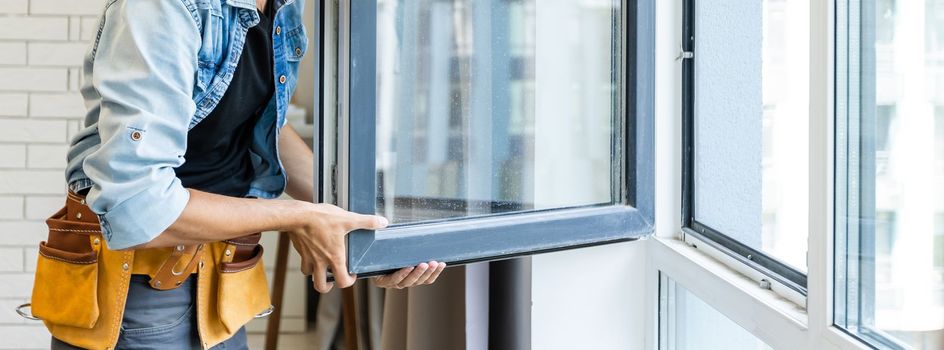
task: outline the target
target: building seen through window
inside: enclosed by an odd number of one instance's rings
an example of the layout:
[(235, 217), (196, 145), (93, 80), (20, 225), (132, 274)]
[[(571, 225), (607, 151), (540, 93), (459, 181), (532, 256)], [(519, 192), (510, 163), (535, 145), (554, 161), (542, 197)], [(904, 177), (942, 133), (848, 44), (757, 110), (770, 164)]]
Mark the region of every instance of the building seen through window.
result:
[[(916, 349), (939, 349), (944, 347), (944, 241), (944, 133), (944, 42), (944, 1), (936, 0), (913, 1), (878, 0), (875, 5), (874, 18), (864, 18), (863, 22), (875, 25), (874, 52), (874, 67), (865, 67), (863, 75), (874, 74), (874, 87), (863, 86), (875, 99), (873, 108), (863, 104), (863, 115), (875, 114), (874, 120), (863, 117), (862, 123), (875, 123), (863, 127), (863, 142), (875, 142), (875, 164), (874, 183), (874, 189), (863, 188), (864, 195), (874, 195), (874, 219), (864, 212), (860, 224), (874, 227), (874, 247), (861, 252), (861, 259), (874, 259), (874, 293), (863, 295), (865, 303), (874, 302), (874, 328)], [(869, 284), (869, 276), (862, 276), (865, 283)], [(874, 135), (864, 134), (869, 129), (874, 130)]]
[(608, 1), (543, 1), (484, 1), (382, 0), (377, 2), (377, 157), (378, 213), (401, 223), (519, 211), (613, 203), (620, 179), (616, 174), (621, 111), (620, 100), (621, 60), (619, 3)]

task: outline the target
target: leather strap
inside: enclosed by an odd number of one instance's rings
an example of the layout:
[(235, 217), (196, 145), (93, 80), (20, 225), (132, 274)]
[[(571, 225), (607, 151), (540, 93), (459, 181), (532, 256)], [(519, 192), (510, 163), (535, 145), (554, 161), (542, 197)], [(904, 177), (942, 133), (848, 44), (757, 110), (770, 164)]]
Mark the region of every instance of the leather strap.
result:
[[(160, 290), (168, 290), (176, 288), (182, 284), (192, 273), (196, 271), (204, 250), (204, 244), (186, 246), (184, 245), (178, 245), (163, 263), (154, 276), (150, 279), (149, 283), (152, 288)], [(188, 259), (184, 267), (178, 267), (185, 257)]]
[(234, 239), (227, 240), (223, 241), (234, 246), (235, 250), (232, 261), (239, 262), (249, 259), (254, 256), (256, 252), (255, 250), (261, 238), (261, 232), (252, 234)]

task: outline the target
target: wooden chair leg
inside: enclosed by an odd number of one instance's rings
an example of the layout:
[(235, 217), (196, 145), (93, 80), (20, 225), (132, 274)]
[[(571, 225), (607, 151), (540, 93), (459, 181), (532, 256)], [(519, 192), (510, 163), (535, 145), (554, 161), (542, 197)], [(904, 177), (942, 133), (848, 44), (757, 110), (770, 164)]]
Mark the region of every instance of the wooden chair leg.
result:
[(268, 317), (267, 324), (265, 350), (276, 350), (277, 346), (280, 327), (281, 312), (283, 308), (283, 300), (290, 239), (286, 233), (280, 231), (278, 242), (274, 271), (272, 292), (272, 303), (274, 310)]
[(356, 299), (353, 286), (342, 290), (342, 313), (343, 327), (346, 345), (348, 350), (358, 350), (358, 343), (356, 315)]

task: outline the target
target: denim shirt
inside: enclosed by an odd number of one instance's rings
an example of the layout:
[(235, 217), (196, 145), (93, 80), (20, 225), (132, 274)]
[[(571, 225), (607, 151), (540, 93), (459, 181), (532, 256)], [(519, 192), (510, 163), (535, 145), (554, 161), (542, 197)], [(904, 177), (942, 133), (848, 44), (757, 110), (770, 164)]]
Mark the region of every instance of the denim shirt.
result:
[[(177, 220), (189, 200), (189, 194), (175, 174), (175, 168), (185, 163), (187, 133), (214, 109), (229, 85), (243, 49), (247, 30), (259, 22), (255, 0), (109, 0), (106, 4), (96, 37), (84, 59), (81, 92), (88, 110), (83, 129), (72, 139), (65, 176), (71, 191), (89, 190), (86, 200), (92, 211), (99, 215), (103, 234), (110, 249), (124, 249), (149, 242)], [(255, 173), (248, 196), (271, 198), (279, 196), (285, 187), (286, 177), (278, 154), (277, 143), (280, 128), (285, 125), (285, 111), (296, 85), (298, 65), (307, 48), (307, 39), (302, 20), (304, 0), (274, 0), (273, 45), (275, 92), (254, 128), (250, 153)]]

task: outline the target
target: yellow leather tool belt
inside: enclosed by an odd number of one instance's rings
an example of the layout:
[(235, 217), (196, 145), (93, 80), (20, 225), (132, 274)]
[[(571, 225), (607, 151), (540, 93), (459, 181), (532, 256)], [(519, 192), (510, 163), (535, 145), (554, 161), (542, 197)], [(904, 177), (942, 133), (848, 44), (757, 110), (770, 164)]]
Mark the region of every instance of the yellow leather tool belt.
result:
[(49, 232), (48, 240), (40, 243), (31, 304), (32, 316), (41, 319), (54, 337), (72, 345), (89, 349), (113, 349), (118, 339), (131, 274), (148, 274), (151, 278), (151, 287), (158, 289), (173, 289), (193, 274), (197, 274), (196, 306), (198, 330), (203, 348), (207, 349), (231, 337), (244, 325), (257, 315), (271, 309), (268, 287), (261, 257), (263, 253), (258, 234), (231, 241), (217, 242), (202, 245), (118, 251), (108, 249), (101, 235), (98, 217), (85, 205), (83, 196), (70, 193), (63, 208), (47, 220)]

